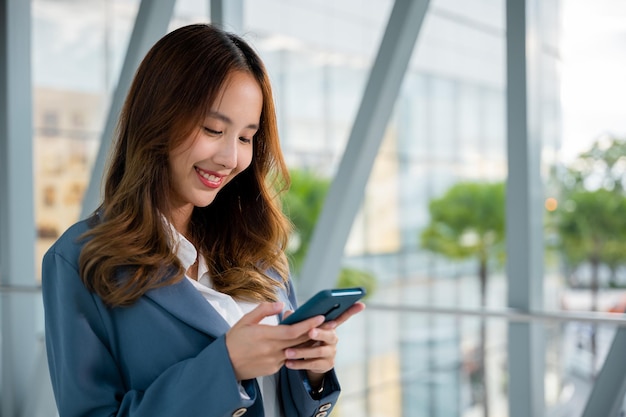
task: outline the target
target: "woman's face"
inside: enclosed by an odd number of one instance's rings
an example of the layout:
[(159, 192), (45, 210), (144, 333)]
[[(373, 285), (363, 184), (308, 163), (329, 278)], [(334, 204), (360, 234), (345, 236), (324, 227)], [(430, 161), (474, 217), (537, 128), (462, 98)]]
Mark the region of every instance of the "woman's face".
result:
[(235, 72), (229, 77), (219, 93), (215, 102), (203, 121), (202, 125), (170, 153), (169, 160), (172, 185), (170, 207), (174, 216), (174, 226), (183, 226), (190, 217), (194, 206), (203, 207), (210, 205), (214, 200), (218, 192), (230, 181), (250, 165), (253, 157), (253, 139), (259, 127), (263, 101), (263, 96), (259, 84), (251, 74), (243, 72)]

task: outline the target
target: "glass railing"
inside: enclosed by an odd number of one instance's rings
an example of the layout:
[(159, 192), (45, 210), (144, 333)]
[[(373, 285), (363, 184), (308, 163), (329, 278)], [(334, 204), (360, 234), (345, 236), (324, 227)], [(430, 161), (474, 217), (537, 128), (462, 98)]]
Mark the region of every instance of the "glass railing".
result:
[[(543, 330), (545, 341), (545, 366), (544, 381), (546, 417), (574, 417), (581, 416), (598, 373), (602, 367), (616, 331), (621, 326), (626, 326), (626, 319), (619, 315), (551, 313), (527, 314), (505, 309), (494, 311), (420, 307), (402, 307), (370, 303), (363, 314), (340, 328), (340, 344), (336, 367), (343, 387), (343, 393), (333, 415), (340, 417), (352, 416), (373, 417), (486, 417), (507, 417), (509, 413), (507, 332), (509, 322), (537, 322)], [(626, 402), (623, 398), (622, 413), (626, 413)], [(484, 345), (480, 342), (484, 322)], [(485, 401), (488, 405), (488, 414), (485, 414)]]
[[(510, 322), (535, 322), (543, 329), (545, 341), (545, 363), (544, 384), (546, 417), (581, 417), (599, 371), (603, 366), (617, 330), (626, 328), (626, 316), (620, 314), (580, 313), (555, 311), (529, 314), (504, 308), (490, 310), (459, 307), (436, 307), (388, 304), (374, 300), (369, 302), (366, 310), (339, 328), (340, 341), (336, 366), (342, 386), (342, 395), (333, 412), (333, 417), (486, 417), (484, 410), (487, 401), (490, 417), (509, 417), (507, 330)], [(37, 417), (57, 417), (45, 361), (42, 339), (37, 341), (39, 354), (30, 407), (35, 410)], [(16, 288), (0, 287), (2, 293), (38, 291), (37, 288)], [(626, 398), (622, 398), (621, 412), (626, 414)]]

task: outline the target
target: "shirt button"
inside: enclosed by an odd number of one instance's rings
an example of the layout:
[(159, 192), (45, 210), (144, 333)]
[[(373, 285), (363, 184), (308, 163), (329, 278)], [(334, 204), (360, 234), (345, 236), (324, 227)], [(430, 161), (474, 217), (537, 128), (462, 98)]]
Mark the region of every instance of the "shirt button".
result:
[[(239, 417), (243, 415), (247, 412), (247, 409), (245, 408), (241, 408), (237, 410), (232, 414), (232, 417)], [(323, 417), (325, 416), (320, 416)]]
[(315, 415), (315, 417), (325, 417), (329, 414), (328, 413), (324, 411), (322, 412), (321, 412)]
[(330, 409), (331, 407), (331, 403), (328, 403), (324, 404), (319, 407), (319, 411), (326, 411)]

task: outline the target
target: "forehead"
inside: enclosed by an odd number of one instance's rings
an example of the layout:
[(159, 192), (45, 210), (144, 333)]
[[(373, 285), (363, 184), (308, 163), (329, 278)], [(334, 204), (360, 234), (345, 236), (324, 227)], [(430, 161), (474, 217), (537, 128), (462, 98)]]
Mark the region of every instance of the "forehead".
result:
[(234, 117), (245, 118), (254, 118), (258, 124), (264, 100), (263, 92), (258, 81), (250, 73), (238, 71), (229, 76), (225, 81), (219, 91), (215, 99), (207, 111), (206, 116), (215, 117), (227, 122), (232, 121)]

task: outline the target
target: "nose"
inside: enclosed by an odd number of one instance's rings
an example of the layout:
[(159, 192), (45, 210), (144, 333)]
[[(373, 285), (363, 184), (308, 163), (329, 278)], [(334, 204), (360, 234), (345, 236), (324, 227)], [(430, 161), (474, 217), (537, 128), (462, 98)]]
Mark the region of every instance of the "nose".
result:
[(238, 138), (234, 137), (223, 137), (219, 144), (219, 148), (214, 158), (216, 163), (223, 166), (228, 169), (232, 169), (236, 168), (237, 164), (237, 148)]

